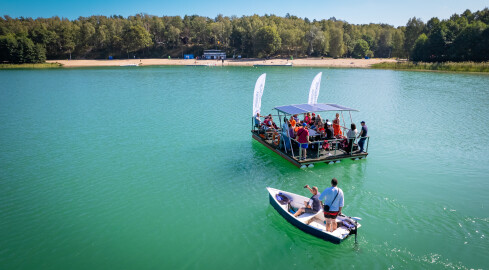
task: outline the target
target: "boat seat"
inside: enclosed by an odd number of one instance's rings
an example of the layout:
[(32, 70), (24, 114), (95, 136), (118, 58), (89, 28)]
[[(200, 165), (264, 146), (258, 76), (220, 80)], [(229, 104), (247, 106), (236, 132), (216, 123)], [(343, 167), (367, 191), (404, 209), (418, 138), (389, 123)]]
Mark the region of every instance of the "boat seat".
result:
[(316, 217), (323, 216), (322, 212), (324, 211), (320, 210), (316, 213), (304, 213), (298, 217), (296, 218), (299, 220), (303, 222), (307, 221), (312, 218)]

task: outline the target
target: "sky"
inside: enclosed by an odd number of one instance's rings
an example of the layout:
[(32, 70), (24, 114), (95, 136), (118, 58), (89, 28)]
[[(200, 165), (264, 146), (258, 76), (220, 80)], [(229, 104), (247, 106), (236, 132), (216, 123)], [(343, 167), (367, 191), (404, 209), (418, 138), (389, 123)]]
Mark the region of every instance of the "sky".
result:
[(102, 15), (121, 15), (125, 17), (141, 13), (159, 16), (192, 15), (199, 15), (214, 18), (219, 14), (226, 16), (258, 15), (273, 14), (279, 16), (284, 16), (288, 13), (299, 17), (319, 20), (333, 17), (354, 24), (384, 23), (396, 26), (401, 26), (406, 24), (409, 18), (416, 16), (426, 22), (433, 17), (441, 19), (447, 19), (454, 13), (461, 13), (468, 9), (472, 11), (480, 10), (489, 6), (488, 0), (343, 0), (308, 0), (304, 1), (294, 0), (211, 0), (204, 1), (190, 0), (96, 0), (74, 1), (64, 0), (0, 0), (0, 16), (5, 15), (15, 18), (20, 17), (45, 18), (55, 16), (64, 17), (70, 19), (75, 19), (81, 16)]

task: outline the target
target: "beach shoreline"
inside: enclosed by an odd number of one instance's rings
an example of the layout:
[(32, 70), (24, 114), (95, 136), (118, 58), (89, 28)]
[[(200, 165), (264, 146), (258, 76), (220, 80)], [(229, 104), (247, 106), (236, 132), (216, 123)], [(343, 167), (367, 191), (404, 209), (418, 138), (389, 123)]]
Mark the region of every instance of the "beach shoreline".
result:
[(288, 60), (284, 59), (271, 59), (267, 60), (252, 58), (248, 59), (228, 59), (223, 62), (220, 60), (206, 60), (184, 59), (126, 59), (104, 60), (47, 60), (46, 63), (58, 63), (63, 65), (63, 67), (93, 67), (116, 66), (132, 65), (149, 66), (157, 65), (172, 66), (243, 66), (264, 65), (268, 65), (272, 66), (277, 65), (285, 65), (291, 63), (295, 67), (331, 67), (354, 68), (369, 68), (371, 65), (384, 62), (396, 62), (395, 59), (376, 58), (372, 59), (361, 59), (341, 58), (337, 59), (327, 58), (312, 58)]

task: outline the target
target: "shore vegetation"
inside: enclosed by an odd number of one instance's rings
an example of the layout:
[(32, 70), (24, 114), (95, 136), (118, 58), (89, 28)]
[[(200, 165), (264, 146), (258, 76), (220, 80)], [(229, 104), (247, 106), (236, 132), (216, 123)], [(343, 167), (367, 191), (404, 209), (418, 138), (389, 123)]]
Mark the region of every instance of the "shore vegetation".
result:
[(56, 63), (31, 63), (15, 64), (7, 63), (4, 63), (0, 64), (0, 69), (35, 69), (54, 68), (58, 68), (62, 67), (62, 64)]
[(461, 72), (489, 72), (489, 62), (417, 62), (406, 61), (402, 62), (385, 62), (371, 65), (372, 68), (383, 69), (408, 70), (429, 70), (438, 71)]

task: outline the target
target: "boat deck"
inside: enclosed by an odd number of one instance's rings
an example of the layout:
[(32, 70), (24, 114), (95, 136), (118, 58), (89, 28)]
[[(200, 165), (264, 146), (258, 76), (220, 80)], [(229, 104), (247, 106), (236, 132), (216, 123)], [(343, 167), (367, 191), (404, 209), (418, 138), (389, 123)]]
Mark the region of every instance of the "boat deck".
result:
[(309, 166), (315, 163), (333, 163), (338, 162), (343, 159), (359, 159), (366, 158), (368, 154), (367, 152), (360, 153), (357, 151), (352, 151), (352, 153), (348, 153), (345, 151), (340, 149), (327, 151), (321, 148), (318, 143), (311, 143), (307, 151), (307, 155), (306, 159), (302, 160), (300, 158), (300, 151), (299, 147), (293, 147), (293, 153), (289, 149), (286, 153), (285, 149), (279, 147), (273, 143), (273, 137), (268, 134), (259, 134), (259, 131), (255, 130), (254, 132), (252, 129), (252, 137), (259, 142), (284, 158), (299, 168), (303, 166)]

